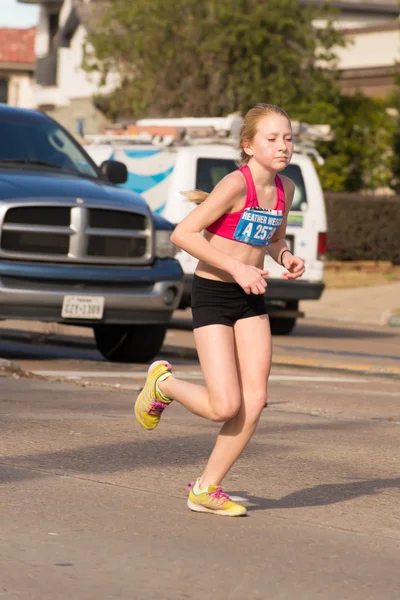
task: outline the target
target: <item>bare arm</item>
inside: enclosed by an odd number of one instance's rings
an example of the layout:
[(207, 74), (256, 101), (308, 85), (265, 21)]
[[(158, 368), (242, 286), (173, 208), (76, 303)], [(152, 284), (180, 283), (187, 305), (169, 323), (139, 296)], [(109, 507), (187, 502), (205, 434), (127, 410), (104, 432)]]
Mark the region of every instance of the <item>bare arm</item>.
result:
[(174, 244), (183, 249), (196, 258), (212, 266), (232, 274), (237, 261), (228, 255), (212, 246), (204, 237), (201, 232), (225, 213), (229, 212), (236, 203), (245, 198), (246, 186), (241, 173), (234, 172), (221, 180), (207, 198), (178, 225), (171, 236), (171, 240)]
[(286, 233), (288, 215), (292, 205), (295, 189), (293, 181), (288, 178), (281, 176), (282, 181), (284, 185), (286, 205), (284, 217), (282, 223), (275, 233), (268, 248), (269, 255), (280, 265), (281, 263), (280, 259), (283, 252), (288, 249), (288, 247), (285, 239)]
[(212, 245), (206, 239), (201, 232), (225, 213), (230, 212), (233, 207), (244, 201), (246, 193), (246, 185), (242, 175), (236, 171), (223, 178), (216, 186), (210, 195), (177, 226), (171, 236), (171, 240), (174, 244), (183, 249), (196, 258), (214, 267), (230, 274), (243, 288), (248, 293), (263, 293), (267, 284), (262, 276), (268, 272), (256, 267), (245, 265)]
[(284, 176), (281, 176), (284, 185), (286, 202), (284, 218), (281, 225), (276, 231), (268, 248), (269, 255), (280, 265), (284, 266), (289, 271), (284, 273), (284, 278), (289, 279), (296, 279), (305, 273), (304, 261), (300, 258), (292, 255), (285, 240), (288, 215), (292, 205), (295, 190), (295, 186), (292, 180)]

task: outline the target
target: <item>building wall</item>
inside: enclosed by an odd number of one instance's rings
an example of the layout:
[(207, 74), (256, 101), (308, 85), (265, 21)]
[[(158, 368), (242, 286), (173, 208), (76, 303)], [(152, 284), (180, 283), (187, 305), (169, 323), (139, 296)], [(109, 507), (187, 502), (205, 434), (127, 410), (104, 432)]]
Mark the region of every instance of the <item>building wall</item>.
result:
[(66, 22), (71, 11), (73, 7), (73, 5), (72, 0), (64, 0), (62, 7), (60, 11), (59, 22), (59, 26), (62, 27)]
[[(107, 121), (103, 114), (95, 106), (91, 98), (75, 98), (70, 101), (69, 106), (44, 106), (43, 108), (47, 114), (59, 122), (73, 135), (78, 136), (82, 134), (93, 134), (103, 131)], [(82, 123), (82, 129), (79, 127)]]
[(32, 108), (34, 104), (33, 92), (34, 82), (35, 58), (34, 46), (36, 38), (36, 27), (22, 28), (0, 27), (0, 77), (1, 101), (16, 107), (27, 108)]
[(47, 54), (49, 50), (49, 40), (48, 17), (48, 8), (42, 5), (41, 4), (39, 14), (39, 18), (37, 26), (35, 44), (35, 53), (37, 58), (41, 58)]
[[(387, 15), (367, 15), (360, 13), (336, 13), (334, 16), (334, 20), (335, 26), (339, 29), (346, 29), (361, 28), (376, 25), (387, 23), (389, 19)], [(325, 27), (327, 22), (324, 18), (323, 20), (315, 20), (313, 24), (317, 27)]]
[(383, 30), (379, 31), (378, 28), (371, 27), (360, 31), (353, 30), (346, 33), (346, 38), (349, 42), (348, 46), (344, 48), (338, 48), (336, 53), (339, 61), (339, 65), (341, 69), (349, 69), (371, 67), (393, 66), (400, 58), (400, 41), (399, 34), (400, 28), (394, 27), (390, 30)]
[[(360, 91), (367, 95), (376, 96), (384, 96), (396, 86), (396, 75), (399, 71), (397, 66), (400, 61), (400, 25), (398, 19), (388, 20), (388, 15), (383, 15), (384, 19), (377, 15), (367, 18), (363, 15), (358, 13), (344, 13), (336, 17), (335, 24), (345, 34), (346, 47), (338, 47), (334, 49), (337, 59), (337, 66), (341, 73), (341, 88), (346, 93), (352, 93)], [(314, 26), (321, 27), (326, 26), (326, 21), (317, 21)]]
[(341, 82), (342, 90), (346, 93), (353, 93), (360, 91), (367, 95), (374, 96), (385, 96), (395, 87), (398, 70), (397, 66), (400, 60), (400, 25), (381, 24), (380, 26), (371, 26), (359, 30), (355, 29), (347, 30), (345, 33), (349, 43), (347, 47), (337, 49), (338, 65), (342, 72)]
[(0, 79), (6, 81), (6, 98), (4, 99), (9, 105), (21, 108), (31, 109), (36, 107), (35, 94), (35, 88), (34, 84), (33, 73), (23, 71), (10, 68), (5, 69), (0, 65)]
[[(76, 134), (77, 122), (84, 122), (85, 133), (96, 133), (102, 130), (106, 121), (99, 111), (95, 108), (92, 97), (99, 93), (106, 94), (113, 90), (118, 83), (118, 76), (109, 76), (105, 85), (101, 87), (99, 74), (88, 74), (82, 68), (85, 41), (87, 33), (84, 25), (79, 25), (71, 39), (68, 47), (60, 47), (57, 52), (57, 71), (56, 84), (51, 86), (35, 85), (36, 106), (62, 122), (71, 133)], [(42, 5), (40, 13), (40, 18), (36, 43), (36, 53), (39, 58), (46, 56), (50, 49), (49, 13), (52, 9)], [(58, 19), (58, 26), (63, 27), (73, 7), (72, 0), (64, 0)]]
[(374, 68), (370, 69), (366, 68), (364, 69), (350, 69), (342, 73), (341, 82), (342, 91), (346, 94), (353, 94), (357, 92), (361, 92), (368, 96), (372, 96), (383, 97), (389, 94), (393, 90), (396, 85), (396, 72), (394, 68)]
[(73, 37), (69, 48), (60, 48), (58, 52), (58, 63), (57, 84), (62, 94), (71, 100), (75, 98), (91, 97), (98, 93), (106, 94), (110, 92), (115, 88), (119, 78), (110, 76), (104, 86), (100, 86), (100, 75), (95, 73), (91, 74), (86, 73), (81, 67), (84, 57), (84, 46), (87, 33), (84, 27), (80, 24)]
[(13, 72), (8, 74), (8, 104), (17, 107), (30, 109), (35, 107), (34, 89), (33, 74), (25, 73)]

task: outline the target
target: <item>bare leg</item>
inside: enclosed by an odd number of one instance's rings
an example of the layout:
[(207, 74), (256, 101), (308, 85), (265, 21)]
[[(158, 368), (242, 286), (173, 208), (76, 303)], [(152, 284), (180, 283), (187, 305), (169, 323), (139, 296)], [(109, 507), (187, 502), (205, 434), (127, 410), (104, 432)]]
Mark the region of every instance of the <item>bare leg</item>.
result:
[(202, 489), (210, 485), (219, 485), (231, 467), (240, 455), (253, 435), (267, 398), (267, 380), (269, 375), (271, 362), (271, 336), (268, 316), (261, 317), (253, 317), (237, 321), (234, 327), (238, 370), (239, 372), (242, 401), (240, 408), (237, 414), (223, 425), (217, 439), (216, 443), (205, 470), (199, 482)]
[(159, 388), (164, 395), (175, 400), (180, 403), (193, 413), (214, 421), (225, 421), (231, 418), (238, 411), (241, 401), (240, 388), (236, 364), (234, 328), (223, 325), (210, 325), (193, 330), (200, 363), (206, 382), (206, 387), (183, 381), (171, 376), (159, 383)]

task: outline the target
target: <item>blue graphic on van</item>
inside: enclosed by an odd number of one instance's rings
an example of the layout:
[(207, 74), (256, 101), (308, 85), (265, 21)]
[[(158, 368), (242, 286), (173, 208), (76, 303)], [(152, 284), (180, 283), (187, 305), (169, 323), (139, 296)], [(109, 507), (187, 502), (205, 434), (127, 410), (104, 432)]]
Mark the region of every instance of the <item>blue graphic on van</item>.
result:
[(126, 182), (120, 186), (132, 190), (140, 194), (147, 191), (167, 178), (172, 172), (174, 168), (174, 164), (172, 167), (163, 172), (150, 175), (143, 175), (135, 173), (128, 172), (128, 178)]
[(158, 214), (160, 214), (160, 216), (165, 208), (166, 204), (166, 202), (164, 202), (161, 206), (154, 210), (153, 213)]
[(155, 155), (160, 153), (162, 151), (160, 150), (124, 150), (125, 155), (130, 158), (136, 159), (147, 158)]

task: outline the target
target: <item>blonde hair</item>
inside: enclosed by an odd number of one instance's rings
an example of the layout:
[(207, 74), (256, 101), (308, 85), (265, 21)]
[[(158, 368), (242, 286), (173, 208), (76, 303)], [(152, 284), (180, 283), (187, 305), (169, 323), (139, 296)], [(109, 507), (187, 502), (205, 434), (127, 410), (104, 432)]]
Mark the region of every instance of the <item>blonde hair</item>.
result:
[[(240, 136), (239, 147), (241, 151), (239, 163), (242, 166), (248, 163), (251, 157), (245, 152), (244, 145), (252, 142), (257, 132), (257, 127), (260, 120), (267, 116), (274, 115), (283, 116), (290, 122), (288, 114), (282, 109), (275, 105), (262, 103), (258, 103), (248, 111), (244, 118), (243, 124), (240, 131)], [(193, 191), (182, 192), (180, 193), (191, 201), (197, 203), (201, 203), (208, 197), (209, 193), (199, 190), (191, 190)]]
[(290, 122), (289, 116), (284, 110), (277, 106), (270, 104), (259, 103), (249, 110), (244, 118), (243, 126), (240, 131), (240, 143), (239, 145), (241, 150), (240, 161), (241, 166), (247, 164), (251, 157), (244, 151), (244, 145), (252, 142), (257, 132), (257, 127), (260, 120), (265, 117), (272, 115), (276, 115), (285, 117)]

